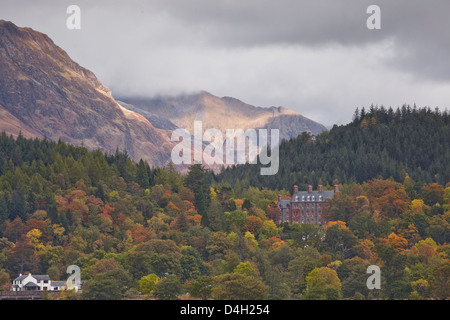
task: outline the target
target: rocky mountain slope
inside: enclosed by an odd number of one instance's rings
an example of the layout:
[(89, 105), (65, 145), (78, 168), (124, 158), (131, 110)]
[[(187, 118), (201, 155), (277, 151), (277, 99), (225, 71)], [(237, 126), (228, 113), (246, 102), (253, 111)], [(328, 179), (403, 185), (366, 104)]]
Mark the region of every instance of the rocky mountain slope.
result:
[(202, 120), (204, 129), (215, 128), (225, 131), (225, 129), (269, 129), (276, 128), (280, 129), (280, 139), (290, 139), (305, 131), (317, 134), (325, 130), (325, 127), (290, 110), (282, 107), (261, 108), (250, 105), (231, 97), (217, 97), (207, 92), (171, 97), (114, 99), (109, 89), (100, 82), (92, 72), (84, 68), (71, 59), (65, 51), (59, 47), (46, 35), (28, 28), (21, 28), (8, 21), (0, 20), (0, 130), (10, 134), (49, 139), (55, 141), (60, 139), (75, 145), (83, 145), (90, 149), (100, 149), (105, 152), (114, 153), (117, 149), (126, 150), (130, 157), (137, 161), (143, 159), (155, 166), (163, 166), (171, 160), (171, 151), (176, 143), (171, 141), (171, 136), (174, 129), (183, 127), (193, 133), (194, 120)]
[(76, 145), (83, 143), (87, 148), (98, 149), (108, 152), (113, 152), (117, 149), (126, 150), (133, 159), (138, 160), (142, 158), (154, 165), (163, 165), (168, 161), (173, 143), (170, 140), (170, 132), (154, 127), (145, 117), (124, 108), (113, 99), (109, 90), (95, 76), (92, 72), (82, 67), (75, 62), (46, 35), (28, 28), (20, 28), (10, 22), (0, 20), (0, 130), (16, 136), (20, 132), (27, 137), (36, 137), (54, 140), (60, 139)]
[(237, 99), (230, 97), (218, 97), (204, 91), (195, 94), (166, 97), (147, 98), (125, 97), (119, 99), (125, 101), (130, 109), (145, 116), (151, 115), (157, 116), (161, 119), (165, 118), (178, 127), (186, 129), (192, 133), (195, 120), (201, 120), (203, 124), (203, 129), (215, 128), (223, 131), (226, 129), (241, 129), (246, 130), (250, 128), (261, 129), (280, 129), (280, 139), (288, 139), (296, 137), (304, 131), (308, 131), (315, 135), (327, 129), (324, 126), (297, 113), (289, 109), (282, 107), (257, 107), (243, 102)]

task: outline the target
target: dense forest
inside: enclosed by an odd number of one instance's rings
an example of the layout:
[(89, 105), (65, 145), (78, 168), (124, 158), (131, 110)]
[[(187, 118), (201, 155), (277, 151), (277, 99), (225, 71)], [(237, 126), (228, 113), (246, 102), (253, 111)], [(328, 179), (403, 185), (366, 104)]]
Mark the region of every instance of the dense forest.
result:
[(450, 181), (450, 116), (447, 111), (443, 111), (405, 106), (396, 109), (370, 106), (369, 111), (356, 109), (351, 123), (340, 126), (335, 125), (332, 129), (317, 136), (312, 136), (306, 133), (288, 141), (282, 141), (279, 152), (280, 166), (278, 174), (271, 176), (259, 176), (259, 166), (247, 164), (228, 168), (216, 178), (220, 181), (227, 181), (233, 185), (240, 184), (281, 189), (297, 183), (302, 190), (309, 184), (333, 185), (335, 183), (362, 183), (374, 178), (385, 179), (393, 178), (395, 181), (402, 182), (408, 174), (413, 180), (425, 183), (435, 182), (444, 184)]
[[(58, 142), (0, 135), (0, 290), (10, 290), (13, 279), (21, 273), (48, 274), (52, 280), (67, 280), (66, 267), (73, 264), (81, 267), (82, 293), (66, 292), (48, 294), (48, 299), (370, 299), (450, 299), (450, 207), (448, 114), (406, 108), (396, 112), (374, 108), (356, 113), (352, 123), (321, 134), (315, 140), (305, 134), (282, 144), (280, 151), (280, 172), (266, 184), (248, 165), (232, 169), (218, 176), (198, 165), (190, 167), (187, 175), (181, 175), (171, 163), (164, 168), (152, 168), (144, 161), (135, 164), (122, 150), (110, 155)], [(328, 222), (323, 225), (275, 225), (272, 219), (279, 213), (276, 204), (279, 193), (288, 200), (292, 184), (324, 184), (325, 188), (335, 182), (339, 183), (339, 191), (329, 203), (324, 214)], [(368, 265), (378, 265), (381, 270), (381, 289), (368, 290), (366, 283)], [(231, 174), (239, 178), (231, 181)]]

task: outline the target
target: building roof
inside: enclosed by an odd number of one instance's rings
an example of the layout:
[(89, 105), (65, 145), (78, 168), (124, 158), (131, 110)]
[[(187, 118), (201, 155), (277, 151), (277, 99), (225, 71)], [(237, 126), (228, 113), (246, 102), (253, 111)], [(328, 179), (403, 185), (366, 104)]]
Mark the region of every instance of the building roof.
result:
[(20, 276), (14, 279), (14, 281), (21, 281), (27, 277), (29, 275), (20, 275)]
[[(304, 202), (308, 203), (315, 202), (321, 202), (334, 197), (334, 190), (322, 190), (320, 193), (318, 190), (314, 191), (311, 190), (310, 192), (306, 191), (298, 191), (293, 194), (290, 200), (281, 200), (277, 202), (278, 206), (284, 209), (288, 207), (291, 203), (300, 203)], [(322, 196), (322, 198), (319, 197)], [(309, 195), (309, 200), (308, 198)]]
[(31, 281), (27, 283), (23, 286), (26, 287), (38, 287), (40, 286), (35, 283)]
[[(332, 190), (326, 190), (319, 193), (318, 191), (310, 191), (312, 192), (304, 191), (299, 191), (295, 193), (292, 197), (291, 203), (292, 202), (302, 202), (306, 201), (307, 198), (309, 195), (311, 200), (314, 195), (315, 201), (318, 201), (320, 195), (321, 196), (322, 196), (324, 200), (327, 199), (332, 199), (334, 196), (334, 191)], [(304, 201), (302, 201), (304, 195), (305, 199)]]
[(30, 274), (26, 275), (21, 275), (15, 279), (13, 280), (16, 281), (21, 281), (23, 280), (30, 275), (39, 282), (41, 281), (50, 280), (50, 277), (47, 275), (35, 275)]
[(33, 277), (37, 280), (40, 281), (51, 280), (49, 276), (47, 275), (30, 275)]
[(289, 203), (290, 205), (291, 200), (280, 200), (278, 203), (279, 206), (280, 204), (282, 208), (286, 208)]
[(62, 286), (66, 286), (66, 281), (51, 281), (51, 286), (56, 286), (60, 287)]

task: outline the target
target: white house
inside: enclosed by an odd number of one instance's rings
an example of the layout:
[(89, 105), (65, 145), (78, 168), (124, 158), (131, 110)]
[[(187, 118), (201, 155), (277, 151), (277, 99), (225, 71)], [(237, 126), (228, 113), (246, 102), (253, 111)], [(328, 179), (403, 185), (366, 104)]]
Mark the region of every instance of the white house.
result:
[[(26, 291), (30, 290), (43, 291), (59, 291), (67, 289), (67, 281), (52, 281), (48, 275), (32, 275), (30, 272), (28, 275), (24, 275), (20, 274), (17, 278), (13, 280), (12, 287), (12, 291)], [(77, 291), (81, 289), (81, 284), (74, 283), (73, 288)]]
[(46, 290), (50, 291), (50, 285), (51, 281), (49, 275), (32, 275), (31, 274), (25, 275), (20, 274), (13, 282), (12, 287), (13, 291), (37, 290), (42, 290), (40, 291)]

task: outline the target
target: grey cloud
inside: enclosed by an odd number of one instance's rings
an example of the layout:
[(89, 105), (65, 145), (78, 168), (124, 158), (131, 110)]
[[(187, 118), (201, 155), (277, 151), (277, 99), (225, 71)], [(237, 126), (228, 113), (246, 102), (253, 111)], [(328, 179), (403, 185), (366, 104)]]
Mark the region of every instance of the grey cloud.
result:
[[(178, 19), (201, 30), (209, 43), (220, 46), (255, 46), (277, 44), (297, 44), (311, 46), (320, 46), (334, 44), (349, 46), (359, 46), (369, 43), (379, 42), (394, 37), (400, 54), (391, 61), (391, 66), (426, 77), (450, 80), (450, 59), (446, 58), (450, 55), (450, 20), (448, 16), (450, 12), (450, 1), (446, 0), (377, 0), (346, 0), (342, 1), (328, 0), (309, 0), (305, 1), (285, 0), (278, 1), (264, 0), (242, 1), (228, 2), (200, 0), (196, 1), (164, 1), (164, 9)], [(382, 16), (382, 30), (370, 31), (365, 27), (368, 16), (365, 9), (372, 4), (380, 5)]]
[[(92, 71), (118, 95), (151, 95), (206, 90), (214, 94), (233, 96), (251, 104), (265, 106), (282, 105), (304, 114), (327, 125), (349, 121), (354, 108), (376, 104), (397, 106), (406, 103), (446, 107), (450, 104), (450, 38), (447, 33), (450, 28), (450, 1), (446, 0), (242, 0), (151, 0), (147, 1), (129, 0), (90, 1), (84, 0), (37, 1), (16, 0), (0, 2), (1, 18), (12, 21), (21, 26), (28, 26), (47, 34), (75, 60)], [(82, 30), (70, 31), (65, 28), (66, 7), (75, 3), (82, 8)], [(367, 7), (374, 3), (381, 7), (382, 30), (369, 31), (366, 27)]]

